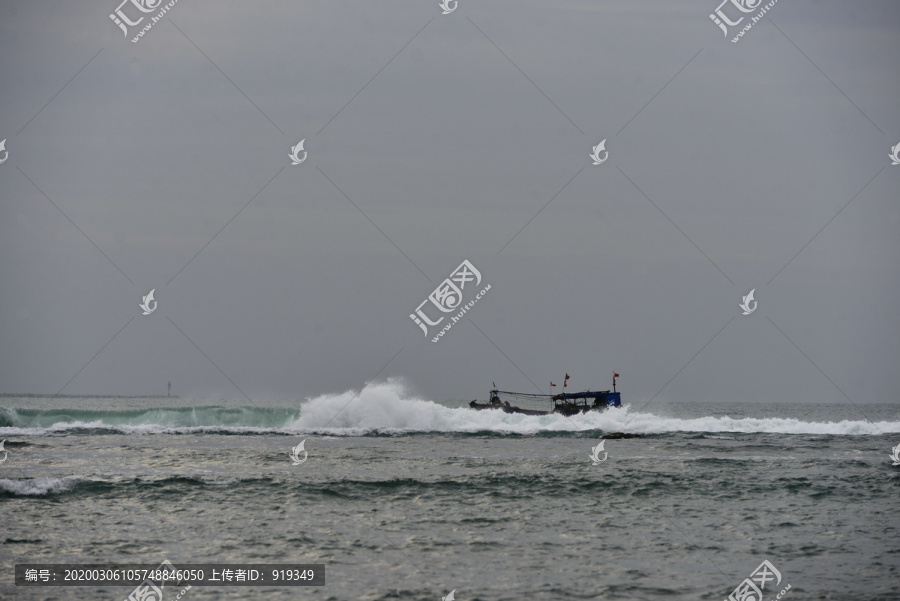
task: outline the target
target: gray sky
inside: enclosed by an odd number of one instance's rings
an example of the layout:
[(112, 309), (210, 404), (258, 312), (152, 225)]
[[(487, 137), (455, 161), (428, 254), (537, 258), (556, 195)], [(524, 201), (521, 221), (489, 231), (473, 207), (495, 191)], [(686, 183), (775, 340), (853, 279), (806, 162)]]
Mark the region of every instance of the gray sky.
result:
[[(709, 18), (718, 2), (459, 1), (456, 11), (443, 16), (437, 2), (179, 2), (135, 44), (108, 18), (119, 2), (4, 2), (0, 9), (0, 134), (10, 155), (0, 171), (0, 392), (164, 394), (168, 379), (180, 395), (212, 399), (295, 399), (356, 388), (377, 374), (405, 378), (414, 394), (431, 399), (484, 398), (492, 380), (506, 390), (546, 391), (568, 371), (573, 389), (608, 387), (615, 369), (626, 401), (837, 401), (894, 402), (900, 389), (900, 277), (900, 169), (887, 156), (900, 139), (899, 2), (779, 2), (735, 44)], [(408, 316), (466, 258), (492, 289), (436, 344)], [(588, 153), (605, 138), (609, 159), (593, 166)], [(308, 158), (294, 167), (287, 154), (303, 138)], [(145, 317), (137, 304), (154, 288), (157, 310)], [(752, 288), (759, 306), (745, 317), (738, 304)], [(134, 20), (140, 14), (130, 3), (121, 9)]]

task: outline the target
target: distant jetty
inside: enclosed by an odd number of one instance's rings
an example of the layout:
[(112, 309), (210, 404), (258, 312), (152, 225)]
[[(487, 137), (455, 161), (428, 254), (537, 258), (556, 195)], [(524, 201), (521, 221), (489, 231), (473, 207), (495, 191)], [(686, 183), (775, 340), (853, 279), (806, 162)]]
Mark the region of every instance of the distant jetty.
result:
[(62, 395), (26, 393), (16, 394), (18, 393), (0, 393), (0, 398), (61, 398), (84, 399), (163, 399), (167, 398), (176, 399), (181, 398), (176, 395), (83, 395), (68, 394)]

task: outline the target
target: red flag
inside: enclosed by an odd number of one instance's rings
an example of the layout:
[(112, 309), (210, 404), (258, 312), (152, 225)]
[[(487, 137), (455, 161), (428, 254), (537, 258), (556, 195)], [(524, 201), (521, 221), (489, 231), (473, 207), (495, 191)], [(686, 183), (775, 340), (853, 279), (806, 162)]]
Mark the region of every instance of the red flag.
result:
[(497, 388), (495, 383), (493, 382), (492, 381), (493, 387), (494, 388), (496, 389)]
[(618, 373), (614, 373), (614, 377), (620, 377)]
[(551, 380), (550, 386), (551, 384), (551, 387), (555, 387), (556, 386)]
[(564, 386), (562, 387), (566, 388), (567, 386), (567, 382), (569, 378), (570, 380), (570, 376), (566, 373), (564, 381)]

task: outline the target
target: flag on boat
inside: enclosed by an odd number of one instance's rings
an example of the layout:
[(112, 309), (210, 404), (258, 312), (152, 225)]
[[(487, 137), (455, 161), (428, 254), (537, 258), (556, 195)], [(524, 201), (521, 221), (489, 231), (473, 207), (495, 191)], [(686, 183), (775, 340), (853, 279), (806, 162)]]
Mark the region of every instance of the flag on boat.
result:
[(556, 386), (551, 380), (550, 385), (551, 387), (555, 387)]
[(562, 387), (566, 388), (567, 386), (567, 382), (570, 378), (569, 374), (566, 373), (564, 381), (564, 386)]

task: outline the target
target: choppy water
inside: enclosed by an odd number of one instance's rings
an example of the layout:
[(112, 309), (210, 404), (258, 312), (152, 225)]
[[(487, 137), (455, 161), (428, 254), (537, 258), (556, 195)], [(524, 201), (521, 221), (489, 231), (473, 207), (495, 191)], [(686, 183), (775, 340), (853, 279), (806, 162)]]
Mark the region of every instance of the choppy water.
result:
[[(900, 600), (900, 470), (887, 455), (900, 441), (900, 405), (718, 404), (631, 404), (602, 414), (532, 417), (467, 409), (462, 401), (439, 403), (410, 398), (396, 384), (380, 384), (361, 392), (319, 397), (296, 407), (185, 406), (189, 401), (122, 399), (4, 399), (0, 414), (0, 438), (7, 439), (8, 460), (0, 466), (0, 597), (19, 599), (124, 599), (130, 588), (16, 588), (11, 585), (13, 564), (28, 562), (225, 562), (326, 563), (327, 585), (321, 588), (193, 588), (183, 599), (439, 599), (456, 588), (456, 600), (569, 599), (724, 599), (766, 558), (783, 574), (779, 589), (765, 592), (768, 601), (790, 583), (785, 599)], [(588, 456), (602, 434), (621, 430), (643, 434), (642, 439), (606, 440), (607, 461), (594, 466)], [(287, 452), (304, 438), (309, 458), (293, 467)]]

